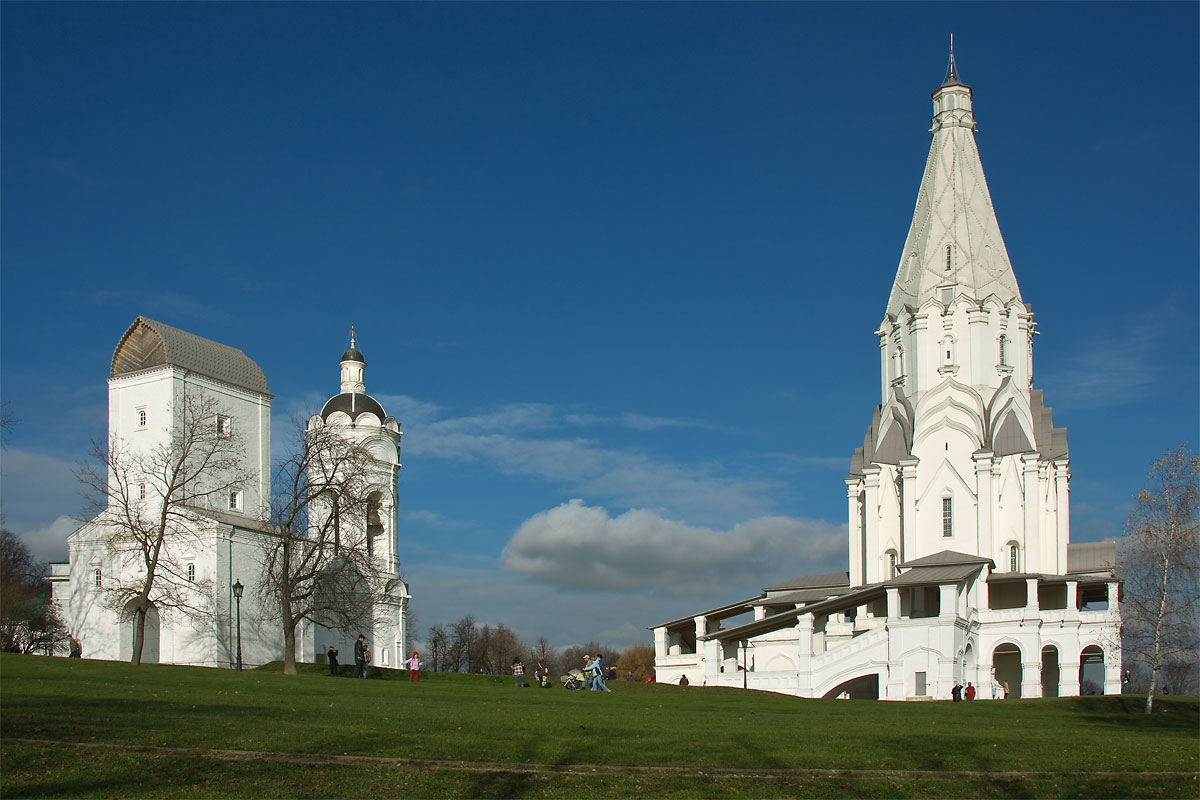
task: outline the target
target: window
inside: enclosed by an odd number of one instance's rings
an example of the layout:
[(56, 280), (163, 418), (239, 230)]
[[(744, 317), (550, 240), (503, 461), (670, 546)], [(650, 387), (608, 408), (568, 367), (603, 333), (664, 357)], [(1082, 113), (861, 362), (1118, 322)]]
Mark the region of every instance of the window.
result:
[(1007, 348), (1007, 339), (1006, 335), (1001, 335), (999, 338), (999, 365), (1003, 367), (1008, 365), (1007, 362), (1006, 352)]
[(216, 414), (216, 431), (219, 437), (229, 437), (232, 433), (232, 419), (228, 415)]
[(145, 409), (138, 409), (137, 413), (138, 415), (138, 428), (145, 428), (147, 424), (147, 413)]
[(943, 538), (952, 537), (953, 533), (953, 523), (952, 500), (951, 496), (942, 498), (943, 524)]
[(889, 578), (895, 578), (897, 575), (897, 555), (895, 551), (888, 551), (889, 571)]
[(952, 264), (952, 246), (948, 244), (945, 250), (945, 270), (950, 272)]
[(98, 589), (102, 588), (102, 570), (99, 568), (95, 568), (93, 574), (93, 582), (94, 588)]
[(1009, 545), (1010, 572), (1019, 572), (1019, 549), (1018, 545), (1014, 543)]
[(138, 488), (139, 500), (144, 500), (146, 497), (146, 485), (143, 481), (141, 484), (140, 482)]
[(242, 492), (239, 490), (231, 490), (229, 494), (229, 510), (241, 510), (242, 506)]
[(195, 582), (195, 563), (188, 563), (186, 567), (186, 580), (189, 582)]

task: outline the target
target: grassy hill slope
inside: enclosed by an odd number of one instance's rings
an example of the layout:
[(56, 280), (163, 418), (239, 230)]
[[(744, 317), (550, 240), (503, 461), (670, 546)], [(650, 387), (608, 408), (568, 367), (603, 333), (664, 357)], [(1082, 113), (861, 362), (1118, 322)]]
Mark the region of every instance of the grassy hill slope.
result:
[(1094, 697), (1045, 700), (914, 703), (808, 700), (755, 692), (614, 682), (612, 694), (512, 687), (511, 678), (424, 673), (420, 684), (409, 684), (400, 673), (377, 672), (371, 681), (329, 677), (314, 666), (291, 678), (272, 667), (246, 672), (7, 655), (0, 655), (0, 793), (4, 796), (360, 796), (560, 796), (581, 791), (593, 796), (898, 796), (1197, 797), (1200, 706), (1194, 698), (1165, 698), (1148, 719), (1137, 697)]

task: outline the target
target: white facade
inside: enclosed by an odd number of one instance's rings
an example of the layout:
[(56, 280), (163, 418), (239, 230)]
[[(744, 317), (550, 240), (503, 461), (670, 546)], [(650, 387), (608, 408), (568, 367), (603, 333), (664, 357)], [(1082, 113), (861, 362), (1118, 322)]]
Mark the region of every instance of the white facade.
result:
[[(309, 432), (322, 428), (335, 428), (341, 438), (362, 446), (374, 458), (369, 467), (369, 506), (364, 519), (343, 519), (339, 524), (345, 546), (362, 548), (378, 561), (383, 585), (374, 588), (382, 599), (369, 619), (363, 621), (361, 631), (341, 631), (315, 626), (315, 650), (322, 654), (331, 645), (337, 648), (344, 659), (351, 653), (358, 633), (363, 633), (371, 651), (373, 665), (395, 668), (408, 658), (407, 608), (410, 597), (407, 586), (400, 573), (397, 551), (397, 481), (401, 467), (399, 456), (402, 433), (395, 418), (387, 415), (380, 404), (365, 392), (365, 359), (358, 350), (352, 327), (350, 346), (340, 361), (340, 393), (329, 399), (320, 412), (309, 419), (307, 425)], [(326, 507), (322, 513), (333, 513)]]
[(979, 698), (991, 699), (993, 686), (1009, 685), (1010, 696), (1078, 695), (1082, 662), (1104, 664), (1097, 689), (1119, 691), (1118, 585), (1111, 575), (1112, 544), (1069, 545), (1069, 462), (1065, 429), (1054, 428), (1040, 390), (1032, 389), (1034, 316), (1023, 302), (997, 222), (975, 144), (971, 89), (955, 77), (952, 58), (948, 80), (933, 93), (932, 141), (911, 225), (878, 335), (881, 397), (861, 446), (852, 454), (847, 484), (848, 572), (805, 578), (768, 588), (761, 596), (654, 627), (658, 681), (710, 685), (743, 685), (811, 697), (850, 695), (891, 699), (948, 697), (955, 683), (976, 685)]
[[(235, 434), (242, 445), (235, 473), (245, 478), (224, 489), (229, 478), (207, 472), (203, 478), (223, 490), (184, 508), (187, 521), (166, 538), (160, 569), (169, 571), (187, 607), (167, 608), (162, 591), (151, 595), (142, 655), (142, 662), (231, 667), (237, 663), (239, 616), (243, 665), (252, 666), (282, 659), (284, 647), (278, 612), (269, 604), (261, 605), (256, 589), (261, 581), (263, 556), (274, 537), (265, 523), (271, 476), (271, 397), (263, 371), (241, 351), (139, 316), (120, 339), (114, 353), (109, 378), (109, 442), (133, 454), (144, 454), (169, 443), (182, 421), (186, 404), (201, 398), (213, 402), (213, 428)], [(52, 590), (72, 634), (81, 640), (85, 658), (128, 660), (132, 652), (133, 618), (123, 609), (112, 608), (109, 588), (144, 576), (144, 570), (131, 555), (115, 553), (108, 543), (113, 531), (96, 518), (68, 536), (68, 562), (50, 565)], [(379, 543), (395, 572), (396, 502), (395, 479), (398, 426), (390, 419), (387, 450), (377, 449), (390, 460), (380, 470), (382, 531)], [(297, 634), (297, 660), (315, 661), (318, 626), (305, 623)], [(143, 497), (148, 508), (155, 502), (154, 483), (127, 476), (133, 498)], [(387, 636), (403, 644), (403, 617), (401, 613)], [(375, 664), (397, 663), (377, 650)], [(239, 604), (232, 591), (235, 582), (245, 587)]]

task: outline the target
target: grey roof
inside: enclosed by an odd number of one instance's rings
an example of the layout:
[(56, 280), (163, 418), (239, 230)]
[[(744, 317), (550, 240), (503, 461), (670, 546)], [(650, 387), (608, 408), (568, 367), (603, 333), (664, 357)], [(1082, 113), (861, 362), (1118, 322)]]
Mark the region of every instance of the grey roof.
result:
[(699, 639), (714, 639), (722, 640), (747, 638), (788, 626), (801, 616), (810, 613), (823, 613), (841, 608), (855, 607), (886, 596), (884, 584), (869, 584), (857, 588), (841, 596), (807, 606), (801, 609), (795, 609), (754, 621), (732, 628), (715, 631)]
[(721, 606), (692, 615), (653, 625), (647, 627), (648, 631), (660, 627), (674, 627), (686, 623), (693, 623), (695, 616), (703, 616), (712, 619), (718, 619), (744, 613), (751, 610), (751, 604), (761, 596), (754, 597)]
[(367, 412), (375, 414), (381, 422), (386, 419), (386, 414), (381, 404), (369, 395), (360, 393), (342, 393), (329, 399), (320, 412), (322, 419), (327, 421), (330, 415), (338, 411), (344, 412), (350, 416), (352, 420), (357, 418), (360, 414)]
[(1108, 572), (1114, 567), (1116, 560), (1116, 542), (1112, 540), (1107, 541), (1068, 544), (1067, 551), (1067, 573)]
[(344, 352), (340, 360), (343, 361), (356, 361), (366, 365), (365, 359), (361, 353), (353, 344), (349, 349)]
[(796, 603), (810, 603), (827, 599), (833, 596), (844, 594), (850, 591), (849, 586), (843, 587), (830, 587), (810, 589), (788, 592), (770, 597), (764, 597), (752, 602), (752, 606), (767, 606), (784, 605)]
[(898, 566), (905, 568), (950, 565), (991, 563), (990, 559), (981, 556), (961, 553), (953, 551), (941, 551), (931, 555), (905, 562)]
[(993, 572), (987, 579), (987, 583), (1021, 582), (1032, 579), (1045, 584), (1057, 584), (1072, 581), (1082, 584), (1103, 583), (1109, 582), (1114, 579), (1108, 575), (1099, 575), (1084, 573), (1061, 575), (1042, 573), (1033, 573)]
[(816, 588), (849, 588), (849, 576), (846, 571), (805, 576), (764, 588), (767, 591), (775, 591), (796, 590)]
[(917, 567), (909, 569), (884, 583), (884, 587), (896, 587), (929, 584), (940, 584), (961, 581), (978, 572), (988, 562), (984, 560), (971, 563), (945, 564), (941, 565)]
[(164, 365), (176, 366), (242, 389), (269, 395), (267, 380), (261, 368), (242, 351), (144, 317), (139, 315), (121, 338), (114, 351), (111, 363), (110, 377), (116, 377)]

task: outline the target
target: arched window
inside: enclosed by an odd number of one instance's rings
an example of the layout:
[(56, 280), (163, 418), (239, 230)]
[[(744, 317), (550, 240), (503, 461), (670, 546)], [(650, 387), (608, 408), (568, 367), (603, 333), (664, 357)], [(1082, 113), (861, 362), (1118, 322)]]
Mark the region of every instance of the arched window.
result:
[(146, 486), (144, 482), (139, 483), (139, 499), (143, 501), (146, 497)]
[(93, 582), (94, 588), (98, 589), (102, 588), (102, 570), (99, 568), (95, 568), (93, 574)]
[(1008, 366), (1007, 359), (1007, 336), (1002, 334), (999, 338), (999, 366)]
[(147, 413), (145, 409), (138, 409), (138, 427), (144, 428), (147, 424)]
[(186, 580), (189, 582), (194, 582), (195, 578), (195, 563), (188, 563), (186, 567)]
[(953, 518), (952, 497), (942, 497), (943, 528), (943, 538), (953, 537)]
[(947, 244), (945, 250), (945, 270), (950, 271), (952, 267), (952, 245)]
[(952, 336), (945, 336), (941, 342), (941, 350), (943, 354), (943, 366), (950, 366), (954, 364), (954, 355), (955, 341)]
[(1009, 552), (1010, 572), (1019, 572), (1019, 546), (1015, 543), (1009, 544)]

